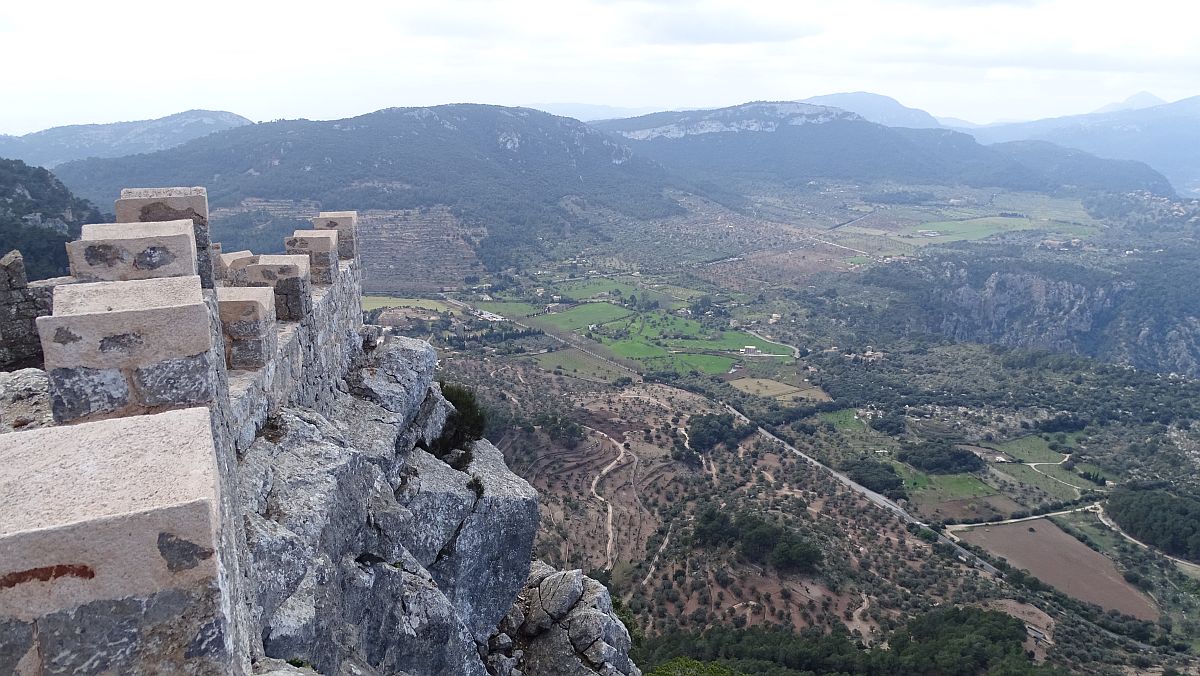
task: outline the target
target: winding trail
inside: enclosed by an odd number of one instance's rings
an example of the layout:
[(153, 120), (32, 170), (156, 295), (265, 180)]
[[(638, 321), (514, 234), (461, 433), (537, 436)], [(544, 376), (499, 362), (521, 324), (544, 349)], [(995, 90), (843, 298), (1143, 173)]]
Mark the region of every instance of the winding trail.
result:
[(641, 586), (644, 587), (648, 585), (656, 570), (657, 564), (661, 555), (665, 550), (669, 544), (673, 529), (673, 525), (669, 527), (668, 532), (664, 538), (663, 542), (658, 549), (650, 562), (647, 573), (641, 582)]
[(1077, 498), (1082, 496), (1084, 490), (1092, 490), (1100, 492), (1108, 492), (1109, 489), (1097, 487), (1090, 488), (1078, 486), (1065, 481), (1040, 470), (1037, 466), (1046, 465), (1054, 466), (1064, 464), (1071, 458), (1071, 454), (1065, 454), (1062, 460), (1055, 462), (1024, 462), (1018, 464), (1023, 464), (1029, 467), (1034, 471), (1054, 481), (1069, 487), (1075, 490)]
[(614, 518), (614, 512), (612, 503), (598, 493), (598, 486), (601, 481), (618, 466), (622, 463), (627, 452), (623, 445), (618, 443), (605, 433), (599, 430), (585, 426), (585, 428), (601, 436), (618, 448), (618, 456), (605, 467), (601, 471), (598, 475), (593, 478), (591, 485), (591, 492), (594, 497), (605, 504), (607, 512), (606, 532), (607, 530), (606, 561), (604, 570), (612, 570), (614, 563), (614, 530), (613, 526)]

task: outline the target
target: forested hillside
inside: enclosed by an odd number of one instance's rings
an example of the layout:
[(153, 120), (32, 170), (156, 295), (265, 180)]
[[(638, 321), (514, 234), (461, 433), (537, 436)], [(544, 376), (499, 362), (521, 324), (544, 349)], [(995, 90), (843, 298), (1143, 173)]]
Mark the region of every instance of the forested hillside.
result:
[(0, 256), (15, 248), (21, 250), (24, 256), (27, 273), (30, 279), (38, 279), (67, 274), (67, 263), (64, 243), (78, 237), (82, 224), (102, 221), (101, 213), (89, 202), (75, 197), (52, 173), (42, 168), (29, 166), (18, 160), (0, 159)]
[(599, 122), (594, 125), (628, 140), (636, 151), (662, 163), (673, 172), (703, 186), (720, 186), (731, 182), (794, 185), (820, 178), (865, 182), (885, 180), (911, 184), (929, 183), (1048, 192), (1110, 190), (1146, 190), (1160, 194), (1173, 194), (1170, 184), (1162, 175), (1142, 164), (1110, 161), (1049, 144), (984, 147), (968, 135), (944, 129), (888, 128), (835, 108), (786, 102), (748, 104), (718, 110), (654, 114), (630, 119)]
[(245, 198), (317, 200), (326, 208), (403, 209), (449, 204), (463, 220), (488, 228), (479, 250), (493, 267), (508, 264), (513, 256), (538, 248), (539, 237), (564, 236), (575, 221), (572, 200), (638, 218), (669, 215), (680, 210), (663, 192), (669, 180), (663, 168), (580, 122), (529, 109), (464, 104), (421, 108), (394, 108), (340, 121), (282, 121), (237, 128), (151, 155), (70, 163), (59, 168), (64, 181), (81, 194), (95, 200), (112, 200), (124, 185), (206, 185), (213, 206), (230, 206)]

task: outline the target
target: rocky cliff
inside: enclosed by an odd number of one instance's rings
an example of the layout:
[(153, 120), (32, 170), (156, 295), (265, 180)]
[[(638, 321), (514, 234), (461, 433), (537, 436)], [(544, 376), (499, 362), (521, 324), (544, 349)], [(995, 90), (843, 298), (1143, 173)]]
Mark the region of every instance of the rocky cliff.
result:
[[(437, 353), (425, 342), (395, 338), (362, 356), (338, 389), (328, 415), (304, 407), (286, 407), (274, 414), (238, 460), (238, 495), (243, 512), (249, 563), (247, 604), (253, 625), (261, 629), (261, 645), (251, 644), (259, 673), (388, 674), (433, 675), (640, 674), (628, 657), (631, 637), (614, 613), (606, 588), (577, 571), (559, 571), (529, 559), (538, 522), (538, 495), (507, 468), (499, 451), (484, 439), (438, 458), (427, 450), (454, 422), (455, 411), (434, 380)], [(0, 374), (0, 433), (51, 425), (46, 373), (36, 368)]]
[[(1184, 248), (1133, 254), (1106, 261), (1104, 267), (1080, 265), (1073, 260), (1045, 261), (1031, 253), (1013, 255), (1000, 245), (965, 251), (931, 252), (920, 259), (894, 263), (869, 272), (863, 280), (899, 293), (907, 311), (891, 315), (904, 317), (904, 330), (944, 335), (955, 340), (994, 343), (1025, 349), (1042, 349), (1084, 355), (1141, 369), (1200, 376), (1200, 291), (1179, 281), (1190, 278), (1192, 252)], [(880, 316), (861, 320), (879, 323)]]

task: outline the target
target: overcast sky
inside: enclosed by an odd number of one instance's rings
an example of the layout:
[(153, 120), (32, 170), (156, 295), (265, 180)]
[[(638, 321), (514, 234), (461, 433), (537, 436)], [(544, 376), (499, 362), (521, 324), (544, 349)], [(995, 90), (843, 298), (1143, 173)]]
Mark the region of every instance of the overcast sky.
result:
[(1171, 101), (1200, 93), (1200, 9), (1185, 0), (908, 0), (845, 0), (762, 2), (751, 0), (427, 0), (408, 2), (214, 0), (131, 2), (4, 0), (0, 7), (0, 133), (23, 133), (56, 125), (152, 118), (192, 108), (226, 109), (254, 119), (347, 117), (387, 107), (473, 102), (515, 105), (543, 102), (574, 102), (654, 109), (725, 106), (752, 100), (782, 100), (843, 91), (875, 91), (936, 114), (983, 122), (1086, 112), (1144, 89)]

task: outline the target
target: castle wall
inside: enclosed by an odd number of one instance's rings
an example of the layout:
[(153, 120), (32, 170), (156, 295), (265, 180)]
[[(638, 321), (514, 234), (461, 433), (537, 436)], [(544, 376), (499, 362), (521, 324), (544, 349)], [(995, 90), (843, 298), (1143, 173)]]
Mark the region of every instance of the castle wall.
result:
[[(250, 279), (213, 275), (207, 229), (207, 199), (202, 188), (125, 190), (116, 207), (121, 224), (86, 227), (85, 238), (69, 245), (72, 269), (81, 275), (32, 286), (25, 281), (20, 254), (7, 255), (0, 266), (0, 322), (6, 363), (44, 359), (55, 426), (0, 434), (0, 673), (137, 673), (240, 674), (262, 655), (255, 586), (246, 580), (251, 564), (238, 492), (238, 454), (252, 443), (269, 417), (289, 405), (331, 414), (337, 386), (361, 351), (361, 289), (356, 259), (338, 260), (338, 230), (297, 231), (292, 238), (314, 243), (299, 256), (271, 257), (263, 266), (286, 264), (288, 275), (263, 267)], [(280, 297), (287, 316), (275, 315)], [(319, 279), (310, 279), (309, 269), (319, 266)]]

